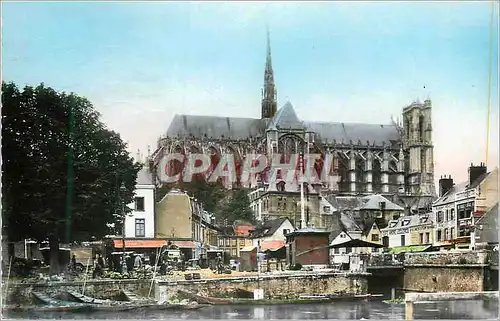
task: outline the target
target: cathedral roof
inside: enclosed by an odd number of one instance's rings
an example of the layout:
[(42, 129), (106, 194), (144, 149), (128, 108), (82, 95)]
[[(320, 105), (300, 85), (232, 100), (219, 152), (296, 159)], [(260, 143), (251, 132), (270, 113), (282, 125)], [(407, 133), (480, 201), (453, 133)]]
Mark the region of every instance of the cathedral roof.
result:
[(303, 129), (304, 127), (302, 123), (298, 118), (291, 103), (287, 102), (282, 108), (280, 108), (274, 117), (270, 125), (278, 129)]
[(287, 102), (284, 106), (280, 108), (276, 114), (271, 120), (264, 119), (212, 116), (190, 115), (175, 115), (167, 131), (167, 136), (174, 137), (186, 137), (243, 140), (254, 137), (264, 137), (267, 129), (275, 128), (279, 130), (296, 129), (306, 129), (316, 134), (316, 141), (325, 142), (332, 142), (349, 144), (350, 142), (356, 144), (360, 141), (363, 146), (368, 143), (379, 145), (383, 143), (390, 144), (400, 140), (398, 131), (396, 125), (389, 125), (354, 123), (300, 121), (297, 116), (291, 103)]
[(351, 141), (356, 144), (360, 141), (364, 145), (368, 142), (380, 145), (384, 142), (387, 143), (400, 140), (398, 131), (396, 125), (385, 125), (377, 124), (355, 123), (326, 122), (304, 122), (304, 124), (308, 130), (315, 133), (318, 140), (331, 142), (335, 140), (337, 144), (342, 142), (347, 143)]
[(267, 120), (261, 119), (229, 117), (191, 115), (175, 115), (167, 131), (167, 136), (174, 137), (188, 137), (193, 136), (197, 138), (212, 138), (219, 139), (223, 138), (237, 140), (242, 140), (254, 137), (264, 136), (266, 127)]

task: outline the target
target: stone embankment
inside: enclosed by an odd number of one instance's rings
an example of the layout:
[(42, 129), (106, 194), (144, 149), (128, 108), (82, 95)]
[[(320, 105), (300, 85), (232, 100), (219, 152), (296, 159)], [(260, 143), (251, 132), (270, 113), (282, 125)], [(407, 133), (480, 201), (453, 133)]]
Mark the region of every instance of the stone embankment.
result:
[(310, 272), (293, 271), (278, 273), (260, 274), (245, 272), (235, 272), (231, 274), (218, 275), (208, 270), (186, 271), (186, 273), (197, 272), (201, 274), (201, 280), (184, 280), (184, 273), (176, 273), (170, 276), (163, 276), (153, 281), (149, 279), (118, 279), (114, 280), (106, 279), (67, 282), (63, 281), (38, 283), (16, 282), (11, 282), (8, 289), (7, 302), (21, 304), (31, 304), (31, 291), (37, 291), (55, 295), (66, 290), (82, 292), (85, 287), (85, 294), (97, 298), (104, 299), (108, 298), (121, 299), (123, 290), (135, 293), (140, 296), (147, 297), (148, 295), (162, 301), (177, 295), (178, 289), (206, 296), (219, 297), (227, 297), (239, 292), (251, 292), (255, 289), (263, 289), (265, 298), (295, 298), (303, 294), (339, 292), (357, 294), (367, 294), (367, 279), (368, 273), (351, 273), (325, 272), (318, 271)]

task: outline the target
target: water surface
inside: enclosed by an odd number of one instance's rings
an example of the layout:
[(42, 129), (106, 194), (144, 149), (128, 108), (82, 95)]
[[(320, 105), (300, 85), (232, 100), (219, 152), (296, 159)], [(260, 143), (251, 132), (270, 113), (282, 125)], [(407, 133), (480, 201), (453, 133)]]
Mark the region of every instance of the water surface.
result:
[[(32, 312), (10, 313), (4, 316), (9, 318), (78, 319), (163, 319), (173, 320), (196, 319), (218, 319), (222, 320), (235, 319), (258, 319), (262, 320), (291, 319), (349, 319), (353, 320), (368, 319), (403, 320), (405, 315), (404, 305), (389, 305), (382, 302), (370, 301), (372, 302), (340, 302), (317, 304), (279, 305), (269, 306), (216, 306), (204, 308), (199, 310), (181, 311), (154, 311), (140, 310), (124, 312), (65, 313), (36, 313)], [(498, 300), (493, 301), (459, 301), (416, 304), (414, 308), (414, 319), (481, 319), (498, 320)]]

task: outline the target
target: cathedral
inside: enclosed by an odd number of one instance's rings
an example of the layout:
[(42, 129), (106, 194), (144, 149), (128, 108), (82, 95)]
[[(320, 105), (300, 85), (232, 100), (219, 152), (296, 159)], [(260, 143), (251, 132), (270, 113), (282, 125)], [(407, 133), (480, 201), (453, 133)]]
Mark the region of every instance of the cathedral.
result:
[[(261, 104), (261, 118), (251, 118), (191, 115), (175, 115), (165, 135), (158, 140), (157, 147), (150, 160), (153, 172), (164, 170), (159, 166), (162, 156), (166, 153), (201, 153), (210, 154), (215, 163), (220, 154), (233, 154), (241, 166), (245, 154), (287, 155), (303, 152), (319, 154), (332, 160), (328, 171), (337, 178), (312, 188), (319, 193), (342, 195), (355, 195), (382, 194), (389, 197), (402, 199), (425, 198), (427, 204), (435, 197), (432, 131), (432, 102), (426, 99), (423, 103), (413, 102), (402, 110), (402, 123), (381, 124), (329, 122), (321, 121), (301, 121), (297, 116), (290, 101), (278, 109), (277, 100), (277, 89), (275, 85), (271, 54), (271, 48), (268, 33), (267, 48)], [(297, 192), (298, 188), (287, 183), (281, 191)], [(280, 190), (279, 184), (267, 184), (265, 190)], [(156, 175), (157, 183), (162, 184), (160, 175)]]

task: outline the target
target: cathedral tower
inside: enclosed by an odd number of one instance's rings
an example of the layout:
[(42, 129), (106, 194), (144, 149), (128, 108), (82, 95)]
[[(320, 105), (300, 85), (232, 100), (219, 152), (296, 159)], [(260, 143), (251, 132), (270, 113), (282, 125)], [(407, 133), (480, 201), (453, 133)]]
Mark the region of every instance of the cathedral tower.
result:
[(407, 166), (407, 176), (406, 183), (408, 191), (413, 194), (435, 196), (436, 192), (434, 184), (434, 164), (432, 134), (432, 106), (431, 102), (428, 98), (424, 103), (415, 102), (403, 109), (404, 129), (404, 138), (403, 140), (404, 148), (409, 154), (409, 162)]
[(265, 70), (264, 81), (264, 87), (262, 91), (261, 117), (261, 119), (274, 117), (277, 111), (277, 95), (274, 80), (274, 76), (272, 67), (271, 54), (270, 38), (269, 34), (269, 30), (267, 30), (267, 53)]

